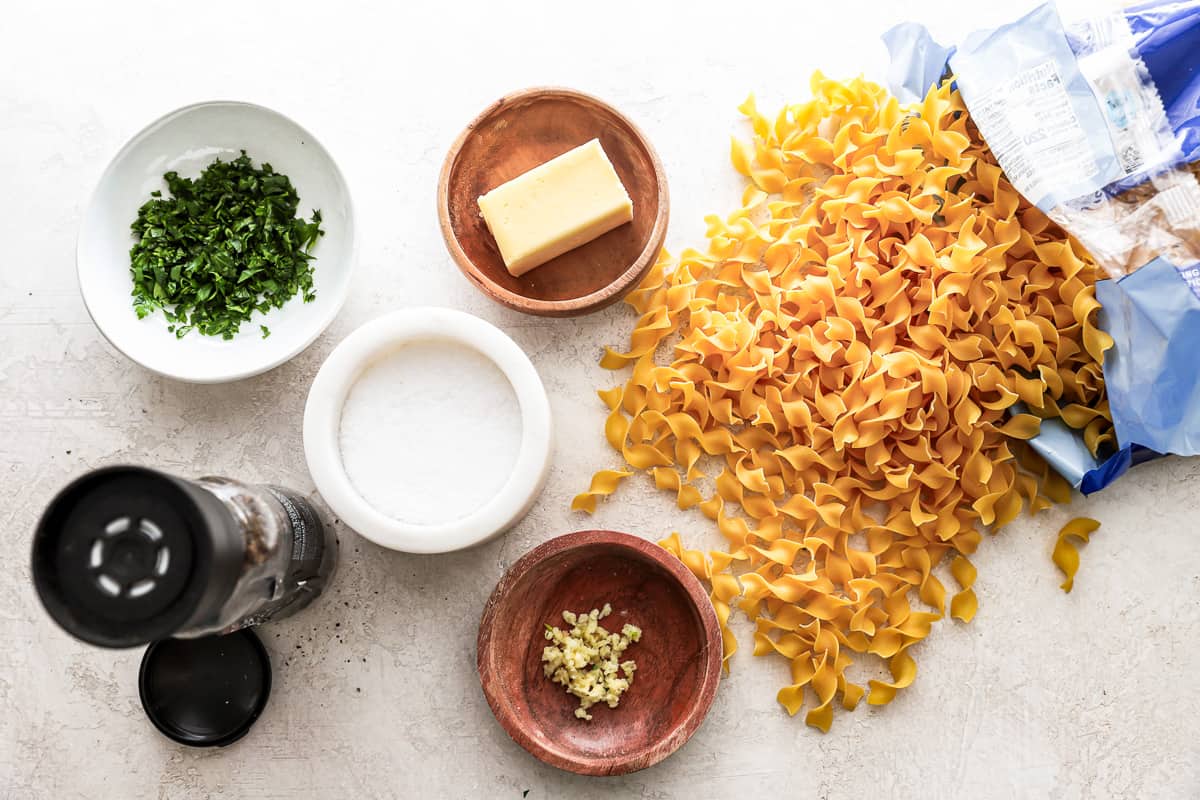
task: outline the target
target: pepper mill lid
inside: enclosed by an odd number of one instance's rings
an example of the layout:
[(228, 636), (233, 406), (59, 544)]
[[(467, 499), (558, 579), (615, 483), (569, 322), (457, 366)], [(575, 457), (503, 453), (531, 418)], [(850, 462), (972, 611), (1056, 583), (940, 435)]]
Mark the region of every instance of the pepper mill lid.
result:
[(139, 673), (139, 693), (145, 713), (158, 730), (173, 741), (193, 747), (228, 746), (246, 734), (265, 708), (271, 689), (271, 669), (269, 656), (260, 639), (248, 628), (230, 634), (189, 639), (166, 639), (151, 644), (145, 652)]

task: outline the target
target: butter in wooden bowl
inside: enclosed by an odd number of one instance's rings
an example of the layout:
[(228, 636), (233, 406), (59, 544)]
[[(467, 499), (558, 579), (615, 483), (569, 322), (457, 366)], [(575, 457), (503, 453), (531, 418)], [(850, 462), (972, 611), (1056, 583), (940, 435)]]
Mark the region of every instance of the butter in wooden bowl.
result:
[(476, 117), (449, 148), (438, 183), (438, 216), (446, 246), (462, 274), (490, 299), (526, 314), (561, 317), (592, 313), (624, 298), (648, 273), (661, 251), (669, 216), (669, 200), (665, 172), (651, 144), (631, 120), (600, 99), (567, 88), (537, 87), (507, 94)]
[(506, 267), (512, 276), (519, 276), (632, 220), (633, 203), (598, 139), (593, 139), (491, 190), (477, 199), (480, 211), (497, 244)]

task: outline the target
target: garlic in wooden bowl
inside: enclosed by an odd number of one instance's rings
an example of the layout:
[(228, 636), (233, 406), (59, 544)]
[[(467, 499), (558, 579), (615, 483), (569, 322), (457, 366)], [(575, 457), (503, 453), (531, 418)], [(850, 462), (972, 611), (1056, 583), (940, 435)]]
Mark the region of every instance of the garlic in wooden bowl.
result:
[(579, 614), (563, 610), (562, 618), (573, 627), (567, 632), (546, 623), (544, 637), (552, 643), (543, 649), (542, 659), (545, 676), (566, 687), (567, 692), (580, 699), (580, 705), (574, 712), (577, 718), (590, 721), (593, 717), (587, 709), (603, 701), (612, 709), (618, 706), (621, 695), (630, 687), (636, 667), (635, 660), (619, 660), (627, 648), (640, 640), (642, 632), (639, 627), (626, 623), (619, 633), (612, 633), (599, 622), (612, 612), (611, 604), (605, 603), (603, 608)]
[[(716, 613), (703, 585), (677, 558), (650, 540), (616, 531), (592, 530), (563, 535), (542, 543), (517, 560), (498, 582), (483, 611), (477, 643), (477, 667), (483, 692), (500, 726), (534, 757), (558, 768), (589, 775), (619, 775), (652, 766), (676, 751), (697, 730), (716, 696), (721, 670), (722, 645)], [(590, 700), (592, 720), (584, 722), (575, 715), (582, 698), (545, 675), (547, 644), (561, 651), (563, 661), (582, 667), (590, 663), (586, 630), (592, 626), (591, 614), (577, 616), (572, 626), (584, 629), (579, 636), (561, 630), (560, 636), (584, 640), (574, 644), (546, 639), (547, 626), (561, 625), (563, 609), (596, 609), (596, 628), (608, 627), (607, 638), (621, 631), (631, 642), (611, 660), (601, 651), (598, 661), (610, 661), (616, 679), (631, 681), (614, 708), (595, 708), (616, 686), (584, 683), (579, 688)], [(623, 661), (636, 661), (631, 680), (620, 667)], [(600, 618), (606, 602), (612, 610), (603, 627)], [(558, 657), (552, 650), (550, 664)]]

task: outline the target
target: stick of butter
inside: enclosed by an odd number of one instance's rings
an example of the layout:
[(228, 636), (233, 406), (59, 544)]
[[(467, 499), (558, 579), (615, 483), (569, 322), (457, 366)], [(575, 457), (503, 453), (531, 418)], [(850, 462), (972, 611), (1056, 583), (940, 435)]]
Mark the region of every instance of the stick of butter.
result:
[(598, 139), (593, 139), (507, 182), (478, 198), (480, 211), (497, 244), (508, 271), (514, 276), (519, 276), (570, 250), (580, 246), (631, 220), (633, 215), (632, 202)]

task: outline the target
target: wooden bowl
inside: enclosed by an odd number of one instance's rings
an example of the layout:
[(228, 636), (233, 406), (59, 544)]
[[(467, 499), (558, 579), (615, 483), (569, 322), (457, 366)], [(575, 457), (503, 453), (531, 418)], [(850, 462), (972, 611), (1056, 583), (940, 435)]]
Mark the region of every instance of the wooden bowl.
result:
[[(511, 94), (497, 101), (471, 122), (450, 149), (440, 176), (438, 198), (440, 224), (447, 246), (463, 274), (489, 297), (515, 310), (542, 316), (575, 316), (593, 312), (621, 299), (638, 284), (656, 260), (666, 233), (669, 207), (667, 184), (662, 165), (651, 144), (630, 120), (597, 98), (565, 88), (533, 88)], [(478, 209), (478, 197), (519, 175), (594, 138), (598, 138), (633, 201), (633, 220), (516, 278), (507, 271), (496, 244)]]
[[(658, 545), (627, 533), (593, 530), (559, 536), (527, 552), (501, 579), (485, 607), (478, 636), (477, 663), (482, 687), (494, 715), (511, 738), (544, 763), (585, 775), (618, 775), (649, 767), (670, 755), (693, 735), (710, 708), (720, 679), (722, 645), (717, 617), (701, 583), (683, 564)], [(614, 710), (603, 704), (591, 707), (591, 722), (573, 716), (579, 701), (543, 674), (544, 623), (566, 628), (561, 611), (587, 612), (608, 602), (613, 610), (604, 625), (614, 632), (627, 622), (643, 628), (643, 637), (624, 654), (638, 665), (631, 685)]]

